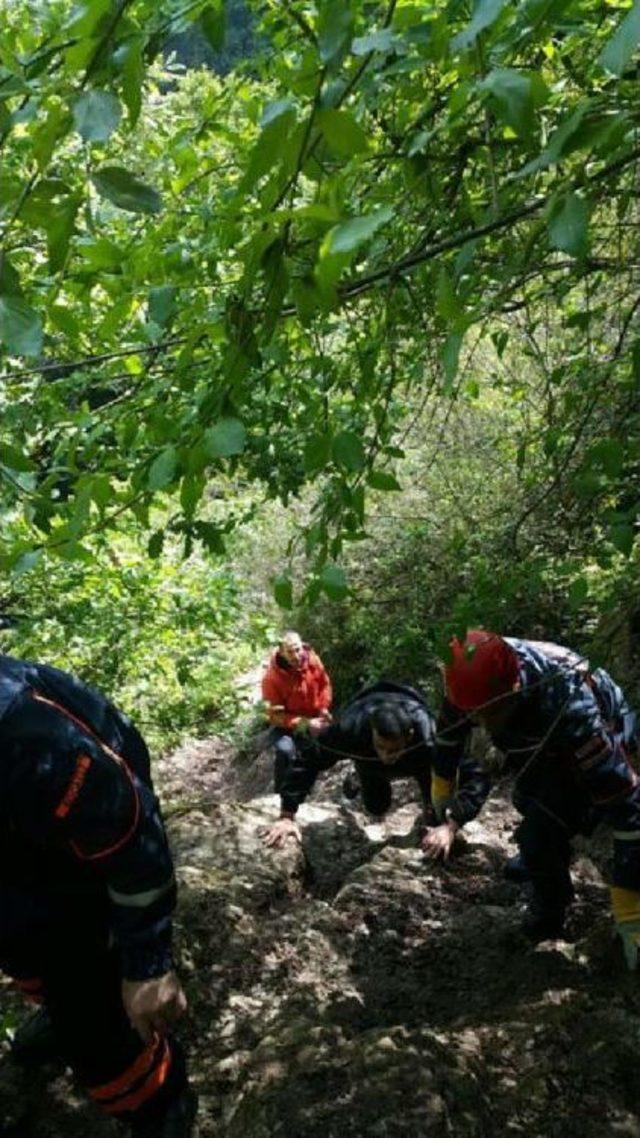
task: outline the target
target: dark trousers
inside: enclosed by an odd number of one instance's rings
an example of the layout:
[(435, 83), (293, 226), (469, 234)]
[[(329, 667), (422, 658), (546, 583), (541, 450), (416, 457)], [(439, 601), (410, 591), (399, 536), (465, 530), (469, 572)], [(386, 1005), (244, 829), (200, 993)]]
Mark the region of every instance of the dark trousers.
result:
[(391, 805), (392, 797), (391, 780), (388, 773), (377, 764), (356, 761), (355, 765), (361, 787), (362, 801), (364, 807), (371, 815), (380, 816), (386, 814)]
[[(25, 898), (21, 913), (31, 919), (20, 922), (18, 913), (11, 933), (0, 942), (0, 968), (14, 979), (25, 995), (47, 1007), (60, 1048), (60, 1053), (97, 1106), (115, 1119), (150, 1118), (163, 1112), (168, 1102), (186, 1086), (186, 1076), (182, 1053), (174, 1041), (157, 1037), (146, 1045), (128, 1021), (121, 997), (121, 976), (117, 951), (110, 944), (104, 899), (84, 895), (75, 899), (67, 897), (53, 906), (50, 898)], [(0, 904), (17, 904), (17, 895), (0, 893)]]
[(332, 754), (323, 751), (318, 745), (315, 740), (305, 733), (296, 734), (281, 728), (273, 727), (270, 733), (270, 742), (274, 749), (275, 760), (274, 775), (274, 785), (276, 794), (285, 794), (292, 774), (300, 784), (304, 794), (308, 793), (318, 773), (331, 768), (337, 760)]
[[(296, 807), (311, 790), (319, 773), (330, 769), (343, 759), (339, 747), (326, 746), (326, 735), (322, 741), (315, 740), (304, 734), (293, 734), (277, 727), (271, 730), (271, 740), (275, 753), (275, 792), (282, 796), (284, 807), (288, 808), (292, 792), (291, 806)], [(389, 810), (392, 798), (391, 781), (400, 778), (414, 777), (419, 786), (425, 809), (430, 806), (429, 791), (429, 769), (422, 760), (414, 762), (404, 762), (388, 767), (378, 761), (355, 760), (355, 766), (361, 788), (363, 806), (373, 815), (382, 816)]]
[(574, 895), (569, 866), (572, 853), (571, 842), (577, 833), (590, 833), (599, 820), (598, 812), (589, 802), (586, 793), (569, 771), (556, 765), (534, 779), (526, 779), (526, 785), (516, 786), (513, 797), (514, 804), (522, 815), (522, 820), (516, 831), (516, 839), (533, 888), (534, 901), (538, 909), (549, 915), (562, 916)]

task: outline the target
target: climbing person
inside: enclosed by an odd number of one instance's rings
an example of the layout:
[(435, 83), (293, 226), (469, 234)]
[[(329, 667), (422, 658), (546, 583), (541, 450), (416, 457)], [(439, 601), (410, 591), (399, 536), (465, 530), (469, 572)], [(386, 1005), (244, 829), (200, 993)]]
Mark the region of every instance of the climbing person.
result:
[(579, 832), (589, 833), (600, 820), (613, 828), (613, 861), (612, 908), (629, 967), (636, 967), (640, 937), (640, 783), (631, 762), (639, 751), (635, 719), (620, 688), (602, 667), (591, 672), (588, 661), (569, 649), (555, 644), (504, 637), (485, 630), (469, 630), (463, 640), (453, 639), (450, 659), (444, 670), (446, 695), (438, 722), (437, 750), (432, 769), (443, 787), (449, 779), (451, 788), (474, 721), (482, 725), (505, 760), (505, 769), (515, 773), (514, 803), (523, 817), (516, 834), (523, 869), (531, 884), (532, 898), (522, 930), (533, 943), (561, 935), (573, 891), (570, 873), (571, 839)]
[(271, 726), (269, 741), (275, 751), (275, 785), (277, 790), (289, 766), (310, 747), (312, 739), (331, 722), (332, 685), (328, 674), (319, 656), (303, 641), (297, 632), (291, 630), (285, 632), (270, 659), (262, 679), (262, 695), (266, 705), (267, 717)]
[(341, 761), (353, 759), (364, 809), (376, 818), (382, 817), (389, 809), (392, 797), (391, 784), (395, 779), (412, 778), (418, 783), (426, 823), (434, 826), (431, 833), (444, 829), (453, 836), (462, 825), (476, 815), (484, 801), (488, 788), (488, 780), (478, 765), (466, 755), (459, 765), (456, 789), (451, 802), (447, 801), (449, 813), (446, 819), (440, 811), (437, 779), (432, 781), (431, 766), (435, 750), (435, 721), (422, 694), (409, 685), (383, 680), (364, 688), (343, 708), (336, 723), (320, 732), (310, 748), (287, 767), (277, 789), (281, 797), (281, 818), (266, 832), (265, 841), (268, 846), (280, 846), (291, 836), (301, 841), (301, 834), (294, 816), (312, 788), (319, 773), (331, 768)]
[(186, 1008), (186, 999), (172, 963), (171, 916), (177, 895), (172, 861), (150, 773), (148, 747), (132, 723), (102, 695), (58, 669), (0, 655), (0, 967), (39, 1010), (15, 1033), (13, 1059), (27, 1068), (55, 1058), (70, 1066), (94, 1103), (110, 1117), (126, 1123), (133, 1138), (185, 1138), (192, 1133), (197, 1101), (188, 1084), (183, 1054), (170, 1029)]

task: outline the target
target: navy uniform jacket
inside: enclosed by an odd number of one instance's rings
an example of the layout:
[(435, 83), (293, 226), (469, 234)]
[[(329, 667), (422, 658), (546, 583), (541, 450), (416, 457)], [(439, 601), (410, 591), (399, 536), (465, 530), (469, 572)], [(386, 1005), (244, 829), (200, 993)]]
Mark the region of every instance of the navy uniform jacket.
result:
[[(298, 755), (289, 765), (280, 788), (283, 809), (293, 813), (306, 797), (314, 783), (319, 771), (327, 769), (343, 759), (350, 759), (373, 766), (379, 778), (390, 780), (411, 777), (418, 782), (425, 806), (431, 806), (430, 786), (432, 765), (436, 751), (435, 720), (420, 692), (410, 686), (383, 680), (362, 690), (341, 710), (336, 723), (322, 732), (317, 739), (315, 747)], [(412, 737), (405, 754), (392, 764), (386, 764), (376, 757), (369, 717), (383, 703), (399, 703), (411, 721)], [(461, 755), (457, 770), (458, 789), (452, 815), (461, 825), (475, 817), (485, 800), (489, 787), (488, 780), (481, 768), (465, 753)]]
[[(635, 749), (635, 720), (620, 689), (602, 668), (590, 673), (587, 661), (566, 648), (557, 645), (504, 637), (518, 655), (520, 688), (513, 714), (501, 731), (491, 734), (492, 742), (505, 757), (507, 769), (516, 773), (520, 793), (526, 795), (528, 787), (537, 785), (541, 777), (551, 777), (558, 764), (568, 765), (578, 785), (596, 806), (607, 808), (616, 803), (616, 813), (628, 813), (627, 824), (635, 829), (640, 823), (640, 816), (633, 792), (638, 779), (629, 761), (629, 752)], [(437, 747), (434, 770), (443, 780), (453, 778), (463, 755), (472, 725), (468, 716), (445, 701), (438, 720)]]
[(28, 937), (44, 911), (83, 905), (83, 899), (103, 898), (109, 927), (120, 951), (123, 978), (141, 980), (160, 975), (171, 968), (171, 918), (176, 892), (172, 861), (150, 775), (149, 757), (144, 741), (127, 718), (99, 693), (55, 668), (0, 656), (0, 942)]

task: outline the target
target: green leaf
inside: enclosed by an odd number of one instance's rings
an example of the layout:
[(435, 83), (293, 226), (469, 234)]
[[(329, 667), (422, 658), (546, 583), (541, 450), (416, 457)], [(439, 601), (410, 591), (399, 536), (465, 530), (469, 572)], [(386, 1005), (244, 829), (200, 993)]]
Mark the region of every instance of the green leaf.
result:
[(367, 482), (370, 487), (376, 490), (387, 492), (394, 492), (401, 491), (402, 488), (395, 476), (390, 473), (378, 470), (372, 470), (367, 477)]
[(203, 544), (209, 552), (218, 555), (223, 555), (225, 552), (225, 545), (224, 536), (219, 526), (214, 523), (208, 522), (196, 522), (193, 527), (193, 531), (195, 535)]
[(378, 52), (387, 53), (394, 50), (400, 41), (397, 35), (389, 28), (384, 28), (379, 30), (354, 39), (351, 45), (351, 51), (354, 55), (360, 56), (366, 55), (372, 52)]
[(555, 204), (551, 212), (548, 223), (549, 237), (552, 247), (563, 251), (573, 256), (582, 257), (586, 254), (588, 247), (588, 227), (589, 211), (585, 199), (575, 192), (571, 191)]
[(42, 322), (39, 316), (20, 296), (4, 294), (0, 296), (0, 342), (10, 354), (17, 355), (36, 356), (42, 352), (43, 334)]
[(150, 289), (148, 307), (149, 319), (160, 327), (164, 327), (176, 311), (176, 300), (177, 288), (172, 285), (162, 285)]
[(75, 127), (85, 142), (106, 142), (119, 124), (122, 112), (119, 100), (112, 92), (99, 90), (89, 90), (77, 97), (73, 103), (72, 110)]
[(609, 477), (614, 479), (619, 477), (624, 467), (625, 452), (621, 440), (613, 438), (603, 438), (590, 447), (587, 456), (588, 466), (595, 466), (603, 469)]
[(337, 69), (348, 50), (351, 41), (353, 29), (353, 15), (350, 4), (344, 0), (325, 0), (321, 3), (317, 25), (318, 48), (321, 60), (332, 70)]
[(51, 544), (51, 551), (65, 561), (77, 561), (87, 563), (92, 562), (93, 558), (91, 552), (78, 541), (70, 541), (59, 544), (54, 540)]
[(611, 39), (600, 54), (598, 61), (602, 67), (616, 75), (621, 76), (630, 60), (640, 40), (640, 0), (635, 0), (633, 7), (628, 13)]
[(348, 586), (346, 576), (344, 570), (339, 566), (334, 563), (328, 563), (323, 569), (320, 575), (320, 583), (323, 590), (330, 599), (336, 601), (340, 601), (344, 599), (348, 593)]
[(155, 459), (151, 465), (148, 473), (147, 482), (149, 489), (156, 491), (166, 488), (174, 479), (176, 473), (178, 462), (178, 456), (176, 448), (173, 445), (164, 449)]
[(479, 85), (480, 90), (487, 91), (494, 101), (497, 113), (503, 122), (512, 127), (517, 134), (524, 137), (531, 137), (535, 126), (535, 107), (544, 102), (548, 94), (546, 87), (541, 79), (507, 68), (494, 70)]
[(32, 461), (13, 445), (6, 443), (0, 443), (0, 463), (12, 470), (20, 472), (31, 472), (34, 468)]
[(366, 216), (355, 217), (332, 228), (325, 237), (322, 248), (323, 255), (332, 255), (353, 252), (364, 244), (374, 236), (378, 229), (393, 217), (393, 211), (391, 207), (385, 206)]
[(571, 114), (567, 116), (558, 128), (554, 131), (546, 148), (539, 156), (519, 171), (518, 177), (524, 177), (558, 163), (564, 155), (570, 151), (581, 129), (583, 121), (590, 107), (588, 100), (583, 100)]
[(505, 0), (477, 0), (471, 21), (464, 30), (454, 37), (451, 47), (456, 51), (464, 50), (474, 44), (479, 34), (493, 24), (500, 14), (505, 4)]
[(366, 134), (350, 113), (346, 111), (336, 110), (320, 110), (317, 114), (317, 122), (328, 146), (336, 154), (341, 157), (347, 157), (367, 151), (369, 144)]
[(452, 333), (447, 338), (443, 347), (441, 356), (446, 382), (447, 391), (450, 390), (457, 373), (459, 361), (459, 357), (462, 344), (462, 335), (459, 333)]
[(290, 579), (287, 575), (281, 574), (273, 581), (273, 592), (275, 600), (279, 607), (289, 611), (293, 608), (293, 596), (292, 583)]
[(439, 271), (436, 289), (436, 309), (439, 315), (446, 321), (454, 320), (461, 314), (461, 306), (455, 291), (452, 279), (444, 265)]
[(206, 481), (205, 476), (201, 473), (194, 475), (186, 475), (182, 480), (180, 494), (180, 503), (183, 511), (187, 516), (192, 517), (205, 489)]
[(246, 431), (243, 425), (237, 418), (223, 418), (216, 425), (205, 432), (204, 441), (207, 451), (211, 457), (230, 457), (242, 453), (246, 446)]
[(47, 168), (57, 143), (72, 127), (72, 116), (66, 106), (56, 105), (51, 108), (47, 114), (45, 119), (38, 124), (33, 133), (33, 154), (41, 171)]
[(134, 128), (139, 118), (142, 102), (142, 90), (145, 72), (143, 55), (144, 41), (143, 37), (135, 36), (124, 47), (121, 61), (122, 73), (122, 98), (127, 108), (130, 126)]
[(332, 306), (326, 304), (327, 298), (326, 291), (321, 288), (320, 284), (311, 279), (306, 277), (293, 280), (292, 287), (292, 297), (301, 323), (305, 325), (310, 324), (319, 309)]
[(281, 160), (287, 150), (290, 134), (296, 122), (296, 111), (290, 99), (283, 99), (266, 107), (262, 119), (262, 130), (251, 152), (245, 174), (239, 186), (239, 193), (246, 193)]
[(575, 610), (582, 606), (587, 599), (589, 594), (589, 588), (588, 581), (583, 577), (579, 577), (572, 582), (568, 592), (568, 599), (570, 607)]
[(331, 436), (326, 434), (317, 434), (311, 436), (306, 440), (303, 459), (305, 472), (311, 475), (315, 474), (326, 467), (331, 457)]
[(225, 7), (222, 0), (217, 0), (217, 2), (206, 7), (200, 17), (200, 26), (207, 40), (215, 52), (219, 52), (223, 48), (226, 29), (226, 16)]
[(91, 497), (101, 510), (111, 503), (114, 498), (114, 490), (108, 477), (101, 475), (97, 475), (92, 479), (91, 486)]
[(81, 195), (73, 195), (64, 199), (51, 209), (50, 217), (47, 226), (47, 245), (50, 273), (58, 273), (65, 265), (70, 242), (75, 229), (76, 218), (82, 201)]
[(343, 431), (336, 435), (333, 441), (332, 448), (333, 458), (337, 465), (349, 472), (358, 472), (364, 468), (366, 460), (364, 447), (359, 436), (353, 432)]
[(0, 259), (0, 294), (4, 294), (21, 295), (21, 289), (19, 277), (17, 272), (6, 255)]
[(628, 557), (632, 553), (635, 541), (635, 532), (634, 528), (631, 524), (618, 522), (613, 524), (609, 529), (609, 539), (618, 551)]
[(149, 539), (147, 547), (147, 551), (150, 558), (155, 559), (159, 558), (163, 549), (165, 537), (165, 530), (158, 530)]
[(98, 169), (92, 176), (93, 183), (99, 195), (109, 201), (115, 206), (125, 211), (137, 213), (154, 214), (161, 210), (161, 197), (157, 191), (138, 179), (124, 168), (112, 166), (106, 166)]
[(19, 556), (12, 568), (12, 575), (19, 576), (33, 569), (39, 562), (43, 555), (43, 550), (32, 550), (23, 553)]

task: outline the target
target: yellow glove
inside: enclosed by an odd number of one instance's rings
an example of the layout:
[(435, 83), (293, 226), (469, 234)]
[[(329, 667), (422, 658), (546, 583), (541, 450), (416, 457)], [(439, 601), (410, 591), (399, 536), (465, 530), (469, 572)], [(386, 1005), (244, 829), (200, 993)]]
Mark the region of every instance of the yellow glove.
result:
[(456, 779), (446, 779), (436, 774), (432, 770), (431, 779), (431, 802), (438, 821), (443, 821), (445, 818), (445, 810), (452, 804), (456, 783)]
[(636, 971), (638, 964), (638, 957), (640, 946), (640, 892), (612, 885), (610, 889), (613, 913), (618, 933), (621, 939), (627, 966), (630, 971)]

